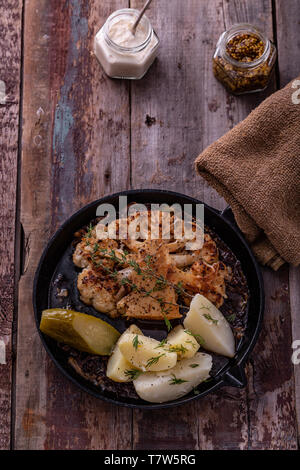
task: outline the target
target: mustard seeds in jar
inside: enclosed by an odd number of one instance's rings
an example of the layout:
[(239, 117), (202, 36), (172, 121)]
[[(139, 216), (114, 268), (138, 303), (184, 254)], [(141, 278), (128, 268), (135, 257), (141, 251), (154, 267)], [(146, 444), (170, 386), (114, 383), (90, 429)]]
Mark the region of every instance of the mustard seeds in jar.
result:
[(243, 23), (234, 26), (223, 33), (219, 39), (213, 61), (213, 71), (216, 78), (226, 87), (228, 91), (234, 94), (238, 94), (249, 93), (264, 90), (268, 85), (275, 67), (277, 53), (274, 44), (255, 27), (249, 24)]

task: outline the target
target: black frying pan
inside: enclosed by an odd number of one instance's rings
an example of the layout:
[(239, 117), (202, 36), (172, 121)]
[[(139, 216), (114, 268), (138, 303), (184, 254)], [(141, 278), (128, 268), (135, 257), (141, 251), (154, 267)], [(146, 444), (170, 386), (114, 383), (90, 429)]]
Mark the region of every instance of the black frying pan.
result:
[[(264, 291), (261, 273), (256, 261), (249, 247), (234, 222), (231, 210), (227, 209), (222, 213), (205, 205), (205, 224), (217, 234), (227, 245), (241, 263), (242, 269), (246, 277), (250, 294), (248, 302), (248, 316), (245, 334), (238, 345), (236, 354), (233, 359), (223, 361), (219, 366), (215, 376), (212, 380), (201, 384), (198, 388), (200, 394), (191, 393), (177, 400), (162, 404), (152, 404), (139, 399), (116, 398), (113, 394), (101, 390), (77, 374), (66, 362), (66, 355), (52, 339), (42, 334), (39, 329), (42, 310), (54, 307), (53, 283), (57, 276), (58, 272), (64, 272), (72, 300), (72, 306), (80, 304), (75, 281), (77, 274), (71, 260), (72, 244), (74, 233), (95, 219), (97, 206), (104, 203), (109, 203), (118, 208), (118, 196), (127, 196), (129, 203), (133, 202), (145, 204), (149, 203), (186, 204), (202, 204), (198, 200), (178, 193), (158, 190), (136, 190), (111, 195), (94, 202), (81, 209), (64, 223), (49, 242), (45, 249), (36, 272), (34, 282), (33, 301), (36, 324), (43, 344), (48, 353), (61, 372), (80, 388), (96, 397), (115, 404), (136, 408), (151, 409), (164, 408), (182, 404), (204, 396), (226, 385), (241, 388), (246, 385), (244, 365), (256, 342), (261, 328), (264, 308)], [(97, 316), (114, 325), (121, 333), (126, 327), (123, 320), (110, 318), (81, 303), (78, 308), (82, 311)]]

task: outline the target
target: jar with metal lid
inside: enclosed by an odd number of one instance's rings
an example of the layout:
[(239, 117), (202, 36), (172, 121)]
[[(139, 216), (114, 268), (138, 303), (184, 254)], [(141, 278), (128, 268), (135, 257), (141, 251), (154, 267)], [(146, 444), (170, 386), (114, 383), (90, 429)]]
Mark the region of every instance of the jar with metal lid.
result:
[(222, 34), (219, 38), (213, 60), (213, 71), (215, 76), (227, 89), (230, 92), (237, 95), (246, 93), (250, 93), (264, 90), (268, 85), (275, 67), (277, 53), (274, 44), (257, 28), (250, 24), (242, 23), (233, 26)]
[(132, 32), (132, 28), (139, 14), (138, 10), (128, 8), (115, 11), (112, 15), (110, 15), (103, 26), (96, 35), (94, 41), (94, 51), (106, 74), (112, 78), (131, 79), (139, 79), (143, 77), (156, 58), (159, 44), (159, 39), (152, 27), (150, 22), (146, 15), (143, 16), (134, 34)]

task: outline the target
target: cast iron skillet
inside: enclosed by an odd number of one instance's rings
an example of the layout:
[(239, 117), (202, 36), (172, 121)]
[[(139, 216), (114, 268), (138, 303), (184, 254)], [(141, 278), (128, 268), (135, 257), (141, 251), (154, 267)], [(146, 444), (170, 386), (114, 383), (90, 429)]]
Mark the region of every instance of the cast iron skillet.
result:
[[(244, 370), (244, 365), (256, 342), (261, 328), (264, 306), (264, 293), (262, 277), (259, 268), (249, 247), (234, 222), (231, 210), (227, 209), (222, 213), (205, 205), (205, 224), (215, 232), (229, 247), (241, 263), (242, 269), (246, 277), (250, 294), (248, 304), (248, 319), (244, 337), (238, 345), (236, 354), (234, 358), (226, 361), (219, 369), (216, 376), (210, 381), (202, 384), (198, 387), (199, 395), (191, 393), (179, 399), (163, 404), (151, 404), (139, 399), (132, 399), (118, 398), (106, 391), (104, 392), (78, 375), (66, 362), (66, 356), (53, 340), (40, 332), (39, 327), (42, 310), (53, 307), (53, 282), (59, 272), (63, 267), (64, 259), (70, 259), (71, 245), (75, 232), (95, 219), (97, 207), (101, 204), (106, 203), (113, 204), (117, 209), (119, 196), (127, 196), (128, 202), (144, 203), (191, 204), (195, 207), (200, 201), (178, 193), (158, 190), (134, 190), (108, 196), (92, 203), (81, 209), (64, 223), (49, 242), (45, 249), (36, 272), (34, 281), (33, 300), (36, 324), (43, 344), (48, 353), (61, 372), (80, 388), (98, 398), (116, 404), (134, 408), (149, 409), (165, 408), (186, 403), (204, 396), (226, 385), (241, 388), (246, 386), (246, 378)], [(126, 328), (121, 319), (113, 320), (89, 307), (82, 304), (81, 311), (95, 315), (114, 325), (121, 333)], [(70, 280), (71, 286), (71, 297), (77, 295), (75, 278), (73, 274), (74, 279)], [(67, 261), (71, 266), (71, 261)]]

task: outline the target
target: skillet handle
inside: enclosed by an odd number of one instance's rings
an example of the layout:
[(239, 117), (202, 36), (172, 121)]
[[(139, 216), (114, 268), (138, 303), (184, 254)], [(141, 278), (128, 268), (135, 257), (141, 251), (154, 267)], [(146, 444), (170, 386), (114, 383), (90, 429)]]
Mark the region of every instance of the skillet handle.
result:
[(235, 220), (233, 212), (230, 206), (228, 206), (221, 212), (221, 216), (223, 217), (232, 224), (236, 226), (237, 228), (237, 224)]
[(244, 388), (247, 384), (247, 380), (244, 368), (244, 366), (240, 364), (240, 365), (235, 366), (228, 371), (224, 376), (224, 378), (225, 384), (236, 388)]
[(222, 211), (221, 212), (221, 216), (228, 222), (232, 225), (234, 230), (238, 232), (244, 239), (245, 237), (245, 236), (239, 227), (235, 219), (234, 214), (230, 206), (228, 206)]

